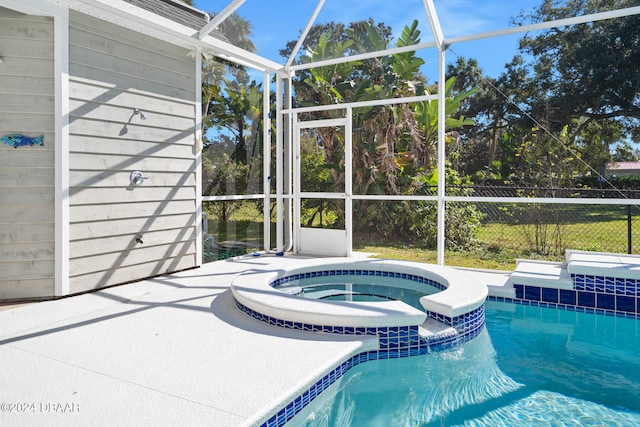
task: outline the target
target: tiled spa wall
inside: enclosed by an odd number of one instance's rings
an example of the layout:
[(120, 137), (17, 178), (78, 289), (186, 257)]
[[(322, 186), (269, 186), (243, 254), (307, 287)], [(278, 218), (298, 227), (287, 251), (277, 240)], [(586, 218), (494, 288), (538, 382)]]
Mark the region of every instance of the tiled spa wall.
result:
[[(239, 310), (260, 321), (276, 326), (297, 330), (348, 335), (358, 335), (379, 336), (379, 350), (364, 352), (354, 356), (334, 369), (264, 422), (260, 427), (282, 427), (292, 418), (312, 401), (323, 391), (339, 379), (351, 368), (367, 361), (408, 357), (449, 349), (473, 338), (481, 332), (485, 323), (485, 309), (483, 305), (467, 313), (452, 318), (427, 311), (428, 316), (453, 327), (457, 333), (450, 332), (427, 337), (418, 336), (418, 325), (394, 327), (353, 327), (309, 324), (300, 322), (293, 322), (275, 318), (258, 312), (242, 304), (236, 300), (235, 304)], [(411, 274), (364, 270), (331, 270), (327, 271), (298, 274), (281, 278), (270, 284), (272, 287), (304, 278), (343, 275), (357, 275), (393, 277), (429, 284), (443, 290), (444, 286), (432, 280)]]
[[(262, 314), (251, 309), (236, 301), (236, 306), (242, 311), (259, 320), (276, 326), (299, 330), (350, 335), (377, 335), (380, 340), (380, 350), (398, 352), (399, 356), (390, 357), (404, 357), (428, 352), (441, 350), (469, 340), (476, 336), (483, 328), (485, 321), (484, 304), (473, 311), (451, 318), (437, 313), (426, 311), (427, 316), (456, 329), (457, 333), (450, 336), (439, 335), (428, 340), (418, 338), (418, 326), (366, 328), (362, 327), (358, 328), (342, 326), (320, 325), (286, 321)], [(333, 269), (322, 271), (316, 271), (291, 275), (280, 278), (269, 284), (273, 287), (303, 279), (336, 276), (373, 276), (395, 278), (413, 281), (433, 286), (440, 290), (445, 290), (445, 286), (433, 280), (412, 274), (374, 270), (348, 269)]]

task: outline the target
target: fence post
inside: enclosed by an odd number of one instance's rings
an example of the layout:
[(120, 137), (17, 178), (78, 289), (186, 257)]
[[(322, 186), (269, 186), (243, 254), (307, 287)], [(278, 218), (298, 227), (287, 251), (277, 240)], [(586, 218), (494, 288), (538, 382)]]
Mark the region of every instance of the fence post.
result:
[(627, 223), (628, 243), (628, 254), (632, 254), (632, 206), (628, 204), (627, 209)]

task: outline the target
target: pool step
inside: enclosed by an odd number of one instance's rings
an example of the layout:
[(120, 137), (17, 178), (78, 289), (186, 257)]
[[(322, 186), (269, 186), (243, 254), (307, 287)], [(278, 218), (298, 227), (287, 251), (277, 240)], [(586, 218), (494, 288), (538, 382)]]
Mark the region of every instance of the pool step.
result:
[(419, 326), (418, 331), (419, 336), (428, 338), (433, 336), (447, 334), (457, 334), (456, 329), (443, 323), (431, 318), (426, 318), (428, 319)]
[(549, 262), (543, 261), (518, 260), (514, 271), (510, 276), (509, 282), (514, 284), (553, 288), (562, 289), (573, 289), (573, 283), (566, 263)]
[(496, 282), (492, 285), (488, 283), (489, 295), (493, 296), (514, 298), (515, 294), (513, 285), (520, 285), (569, 290), (574, 290), (572, 275), (598, 276), (640, 280), (640, 256), (634, 255), (603, 253), (573, 250), (568, 250), (566, 254), (566, 262), (554, 262), (530, 260), (517, 260), (516, 268), (502, 285)]
[(573, 250), (568, 250), (566, 256), (569, 273), (577, 275), (596, 276), (640, 280), (640, 258), (638, 255), (592, 252)]
[(515, 298), (515, 293), (514, 284), (529, 286), (548, 287), (562, 289), (572, 289), (573, 285), (567, 263), (530, 260), (517, 260), (516, 269), (512, 272), (498, 272), (477, 270), (471, 273), (482, 283), (486, 285), (490, 296), (494, 297), (511, 298)]

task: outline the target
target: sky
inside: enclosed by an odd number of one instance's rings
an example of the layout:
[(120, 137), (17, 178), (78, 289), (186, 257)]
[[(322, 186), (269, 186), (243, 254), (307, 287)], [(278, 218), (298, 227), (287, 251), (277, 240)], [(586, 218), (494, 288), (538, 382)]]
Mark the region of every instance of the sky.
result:
[[(316, 5), (317, 0), (246, 0), (237, 12), (251, 23), (254, 43), (259, 55), (282, 64), (287, 61), (279, 55), (278, 50), (284, 48), (288, 40), (296, 40), (312, 15)], [(474, 34), (512, 27), (511, 20), (522, 10), (531, 10), (543, 0), (434, 0), (435, 5), (445, 38)], [(316, 22), (323, 23), (331, 20), (346, 23), (372, 18), (377, 22), (383, 22), (393, 29), (395, 36), (407, 25), (417, 18), (421, 32), (421, 42), (428, 42), (433, 40), (422, 0), (326, 0)], [(454, 62), (458, 56), (476, 59), (485, 74), (494, 77), (498, 76), (517, 51), (518, 40), (521, 34), (452, 45), (447, 54), (447, 62)], [(419, 53), (426, 63), (422, 70), (430, 82), (437, 81), (437, 58), (435, 49), (429, 49)], [(194, 6), (206, 12), (220, 12), (230, 0), (194, 0)]]

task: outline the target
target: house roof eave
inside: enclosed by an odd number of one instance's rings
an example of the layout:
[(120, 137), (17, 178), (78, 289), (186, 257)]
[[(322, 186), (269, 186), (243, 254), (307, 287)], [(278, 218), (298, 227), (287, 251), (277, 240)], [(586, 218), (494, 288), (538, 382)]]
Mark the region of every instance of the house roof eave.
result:
[(237, 47), (225, 41), (209, 35), (201, 40), (198, 37), (198, 31), (184, 25), (122, 0), (50, 0), (51, 2), (65, 6), (71, 9), (153, 37), (192, 50), (199, 49), (215, 56), (221, 56), (231, 61), (262, 71), (279, 72), (283, 69), (282, 65), (253, 53)]

